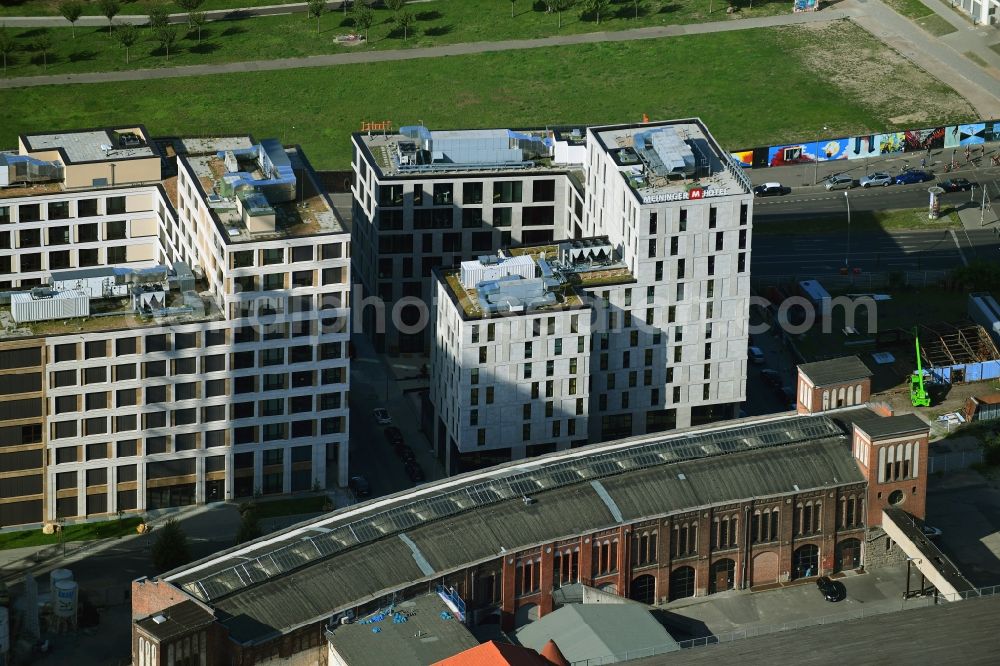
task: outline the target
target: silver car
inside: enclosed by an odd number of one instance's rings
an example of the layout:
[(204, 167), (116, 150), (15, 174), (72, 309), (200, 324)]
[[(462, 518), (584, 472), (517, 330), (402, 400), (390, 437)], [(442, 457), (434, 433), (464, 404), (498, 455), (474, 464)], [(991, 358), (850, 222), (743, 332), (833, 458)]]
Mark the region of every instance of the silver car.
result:
[(833, 174), (825, 181), (825, 189), (829, 191), (836, 189), (849, 189), (853, 187), (855, 182), (853, 177), (847, 174)]
[(875, 172), (859, 179), (859, 184), (862, 188), (866, 188), (874, 186), (888, 186), (893, 183), (894, 179), (890, 174), (883, 172)]

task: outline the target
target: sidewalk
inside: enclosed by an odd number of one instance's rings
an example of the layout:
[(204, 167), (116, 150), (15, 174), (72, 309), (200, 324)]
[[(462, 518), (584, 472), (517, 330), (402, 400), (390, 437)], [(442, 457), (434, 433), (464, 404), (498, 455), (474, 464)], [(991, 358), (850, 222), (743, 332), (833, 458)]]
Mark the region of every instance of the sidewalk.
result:
[[(1000, 55), (988, 47), (1000, 42), (1000, 33), (995, 26), (986, 26), (972, 23), (950, 7), (948, 3), (942, 0), (920, 0), (939, 16), (957, 29), (957, 31), (937, 38), (961, 54), (972, 52), (987, 62), (991, 66), (987, 71), (994, 77), (1000, 80)], [(970, 62), (972, 66), (979, 67), (979, 65)]]

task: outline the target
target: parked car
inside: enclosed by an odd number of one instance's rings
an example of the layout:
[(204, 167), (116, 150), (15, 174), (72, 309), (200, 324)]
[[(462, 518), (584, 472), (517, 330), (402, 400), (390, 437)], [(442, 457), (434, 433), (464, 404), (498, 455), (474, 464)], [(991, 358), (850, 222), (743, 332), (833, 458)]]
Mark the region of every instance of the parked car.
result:
[(415, 454), (411, 447), (401, 442), (397, 444), (393, 444), (394, 454), (405, 463), (411, 461), (415, 461)]
[(848, 174), (835, 174), (826, 179), (825, 185), (825, 189), (829, 191), (837, 189), (849, 189), (853, 187), (855, 183), (855, 179)]
[(390, 445), (403, 444), (404, 441), (402, 433), (396, 426), (391, 426), (384, 429), (384, 435), (387, 441)]
[(416, 484), (425, 480), (425, 476), (423, 471), (419, 464), (414, 461), (410, 461), (405, 464), (404, 468), (407, 475), (410, 480)]
[(390, 425), (392, 421), (391, 417), (388, 411), (384, 408), (379, 407), (373, 410), (373, 415), (379, 425)]
[(748, 356), (751, 361), (756, 364), (765, 364), (765, 356), (763, 351), (758, 347), (754, 346), (750, 346), (748, 349)]
[(831, 579), (825, 576), (819, 578), (816, 582), (818, 588), (826, 600), (830, 602), (837, 602), (846, 598), (846, 588), (842, 582)]
[(909, 184), (926, 182), (933, 179), (933, 175), (928, 172), (919, 170), (908, 170), (896, 176), (894, 180), (895, 184)]
[(938, 185), (947, 192), (968, 191), (975, 185), (967, 179), (963, 178), (952, 178), (954, 179), (945, 180), (938, 183)]
[(771, 369), (765, 369), (761, 371), (761, 378), (766, 385), (775, 389), (779, 388), (783, 385), (783, 381), (779, 372)]
[(859, 185), (863, 188), (867, 188), (875, 186), (889, 186), (894, 182), (894, 178), (889, 174), (885, 172), (875, 172), (859, 179)]
[(941, 529), (928, 525), (924, 524), (922, 527), (922, 531), (924, 535), (931, 539), (940, 537), (944, 534)]
[(361, 475), (350, 477), (348, 487), (354, 494), (356, 498), (366, 498), (370, 496), (371, 492), (369, 483), (365, 477)]
[(754, 188), (754, 192), (755, 196), (766, 196), (783, 195), (790, 192), (790, 188), (784, 186), (777, 182), (768, 182)]

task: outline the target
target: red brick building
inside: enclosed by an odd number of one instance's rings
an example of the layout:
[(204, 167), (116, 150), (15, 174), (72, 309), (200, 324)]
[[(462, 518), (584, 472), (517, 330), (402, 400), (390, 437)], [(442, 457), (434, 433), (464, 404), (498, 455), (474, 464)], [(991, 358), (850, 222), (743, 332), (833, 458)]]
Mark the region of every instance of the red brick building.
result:
[(458, 617), (466, 623), (498, 622), (507, 630), (553, 610), (571, 594), (615, 594), (652, 604), (735, 588), (756, 588), (863, 566), (869, 534), (877, 528), (881, 509), (904, 486), (909, 494), (899, 505), (922, 516), (928, 427), (914, 417), (883, 418), (863, 407), (815, 416), (790, 414), (738, 421), (606, 443), (514, 463), (428, 485), (347, 508), (199, 561), (151, 581), (138, 581), (133, 589), (134, 636), (156, 642), (149, 619), (159, 613), (172, 614), (180, 596), (213, 614), (217, 641), (205, 640), (207, 663), (250, 664), (272, 657), (295, 658), (295, 663), (326, 663), (324, 632), (403, 599), (437, 589), (446, 590)]
[(870, 397), (872, 371), (856, 356), (851, 356), (798, 365), (797, 392), (797, 408), (800, 414), (813, 414), (846, 407), (866, 405)]

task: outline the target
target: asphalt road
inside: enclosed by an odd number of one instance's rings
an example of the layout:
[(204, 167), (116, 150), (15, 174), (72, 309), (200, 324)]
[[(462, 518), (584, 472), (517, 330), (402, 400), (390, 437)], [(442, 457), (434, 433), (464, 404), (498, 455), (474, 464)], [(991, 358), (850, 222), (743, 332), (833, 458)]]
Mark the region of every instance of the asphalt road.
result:
[[(785, 275), (818, 276), (836, 274), (846, 263), (852, 268), (858, 268), (867, 273), (874, 272), (910, 270), (947, 270), (962, 264), (962, 255), (958, 252), (960, 231), (954, 234), (946, 230), (931, 231), (873, 232), (852, 235), (849, 245), (847, 235), (839, 232), (834, 234), (813, 234), (800, 236), (758, 235), (753, 240), (751, 274), (756, 277), (764, 275)], [(991, 238), (993, 234), (987, 234), (986, 241)]]

